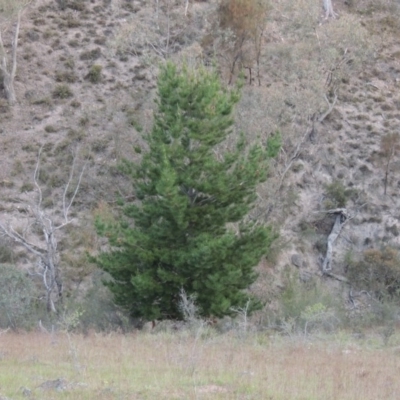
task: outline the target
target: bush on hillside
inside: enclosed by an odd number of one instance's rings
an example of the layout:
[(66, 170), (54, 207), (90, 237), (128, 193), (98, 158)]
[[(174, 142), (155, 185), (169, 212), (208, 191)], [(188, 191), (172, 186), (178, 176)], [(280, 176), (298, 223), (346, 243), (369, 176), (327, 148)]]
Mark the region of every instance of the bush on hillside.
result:
[(386, 247), (382, 249), (369, 249), (363, 252), (360, 260), (350, 260), (348, 263), (348, 269), (347, 274), (348, 278), (354, 287), (360, 290), (365, 290), (379, 300), (391, 299), (392, 300), (400, 300), (400, 263), (399, 252), (395, 249), (390, 247)]
[(0, 327), (4, 329), (10, 327), (13, 329), (22, 328), (27, 328), (29, 324), (30, 319), (37, 295), (35, 286), (30, 277), (24, 272), (12, 265), (0, 264)]

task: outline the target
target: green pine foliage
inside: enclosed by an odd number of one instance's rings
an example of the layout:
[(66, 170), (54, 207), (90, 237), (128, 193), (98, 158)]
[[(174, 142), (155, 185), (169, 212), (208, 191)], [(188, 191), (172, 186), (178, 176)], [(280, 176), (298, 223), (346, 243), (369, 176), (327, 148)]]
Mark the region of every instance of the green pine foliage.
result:
[[(128, 309), (132, 316), (146, 320), (165, 319), (183, 319), (179, 306), (181, 288), (189, 295), (194, 293), (201, 315), (205, 317), (221, 317), (232, 313), (232, 308), (243, 307), (249, 299), (248, 287), (256, 280), (255, 266), (268, 251), (276, 235), (271, 228), (245, 220), (256, 197), (256, 186), (267, 179), (269, 157), (274, 157), (280, 149), (280, 135), (272, 136), (265, 147), (260, 145), (246, 146), (243, 134), (232, 153), (220, 149), (232, 131), (234, 106), (239, 100), (240, 86), (230, 90), (222, 86), (217, 75), (204, 69), (194, 71), (187, 68), (180, 69), (169, 63), (161, 69), (158, 82), (158, 110), (152, 131), (146, 138), (149, 149), (143, 155), (140, 166), (125, 160), (121, 170), (132, 179), (136, 201), (124, 205), (118, 223), (111, 223), (97, 219), (98, 233), (109, 238), (110, 250), (99, 255), (96, 259), (98, 265), (112, 276), (112, 281), (107, 283), (114, 295), (116, 303)], [(253, 309), (260, 305), (254, 298)]]

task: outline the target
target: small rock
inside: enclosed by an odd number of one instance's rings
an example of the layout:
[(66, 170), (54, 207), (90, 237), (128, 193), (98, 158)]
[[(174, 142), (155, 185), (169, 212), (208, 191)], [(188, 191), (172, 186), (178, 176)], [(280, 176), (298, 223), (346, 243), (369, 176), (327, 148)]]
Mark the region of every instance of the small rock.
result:
[(59, 379), (51, 380), (47, 381), (42, 383), (39, 387), (44, 390), (52, 390), (61, 391), (66, 389), (67, 383), (63, 378), (57, 378)]
[(303, 266), (303, 258), (298, 254), (293, 254), (291, 258), (291, 261), (293, 265), (294, 265), (298, 268), (302, 268)]

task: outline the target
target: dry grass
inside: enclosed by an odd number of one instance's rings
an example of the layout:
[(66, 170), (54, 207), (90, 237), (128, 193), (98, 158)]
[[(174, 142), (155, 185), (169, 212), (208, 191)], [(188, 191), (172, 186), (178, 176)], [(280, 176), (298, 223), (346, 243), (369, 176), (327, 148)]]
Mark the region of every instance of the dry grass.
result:
[(329, 342), (314, 344), (284, 340), (277, 341), (266, 336), (254, 336), (245, 341), (224, 335), (200, 339), (184, 334), (139, 334), (125, 335), (115, 334), (104, 336), (92, 334), (86, 337), (60, 334), (3, 334), (0, 343), (0, 385), (1, 395), (16, 399), (24, 399), (29, 388), (32, 398), (49, 399), (215, 399), (375, 399), (399, 399), (400, 383), (397, 379), (400, 367), (400, 355), (392, 348), (372, 349), (373, 345), (338, 344), (334, 345)]

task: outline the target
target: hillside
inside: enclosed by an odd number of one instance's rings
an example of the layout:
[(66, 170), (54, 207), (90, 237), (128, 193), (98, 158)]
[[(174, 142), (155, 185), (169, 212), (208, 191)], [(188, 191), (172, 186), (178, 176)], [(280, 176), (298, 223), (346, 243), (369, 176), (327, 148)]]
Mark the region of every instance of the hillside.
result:
[[(2, 150), (0, 162), (0, 220), (36, 245), (43, 246), (43, 238), (32, 218), (38, 192), (33, 177), (41, 148), (40, 165), (37, 182), (43, 192), (42, 210), (57, 224), (63, 224), (63, 193), (74, 164), (71, 187), (75, 188), (80, 172), (84, 169), (80, 186), (69, 214), (72, 222), (57, 232), (61, 257), (61, 271), (66, 292), (82, 294), (97, 273), (86, 257), (104, 245), (94, 233), (93, 220), (96, 215), (111, 213), (116, 195), (129, 198), (131, 188), (116, 168), (120, 159), (140, 157), (131, 149), (143, 146), (141, 135), (151, 127), (158, 65), (168, 59), (193, 66), (215, 64), (225, 83), (233, 85), (242, 66), (246, 81), (237, 111), (237, 132), (243, 129), (249, 142), (266, 140), (270, 134), (280, 130), (283, 138), (282, 154), (271, 165), (268, 182), (259, 189), (259, 199), (250, 217), (279, 228), (280, 236), (273, 254), (259, 265), (260, 278), (252, 290), (269, 301), (286, 286), (281, 271), (298, 272), (302, 281), (318, 280), (330, 290), (337, 289), (343, 296), (343, 302), (358, 308), (369, 300), (360, 292), (368, 287), (355, 285), (354, 273), (368, 250), (374, 250), (380, 258), (382, 248), (400, 249), (399, 180), (398, 175), (400, 142), (397, 137), (400, 125), (400, 47), (397, 42), (400, 25), (400, 8), (390, 1), (333, 1), (338, 18), (325, 20), (321, 5), (311, 0), (268, 2), (260, 20), (231, 14), (217, 0), (195, 1), (162, 0), (155, 2), (140, 0), (33, 0), (22, 14), (17, 56), (18, 66), (15, 82), (17, 104), (8, 106), (3, 89), (0, 101), (0, 143)], [(35, 270), (36, 257), (3, 235), (0, 245), (0, 262), (13, 263), (27, 271)], [(4, 42), (9, 54), (15, 19), (4, 23)], [(333, 228), (338, 238), (331, 236), (332, 252), (326, 247)], [(72, 197), (74, 189), (68, 188), (67, 199)]]

